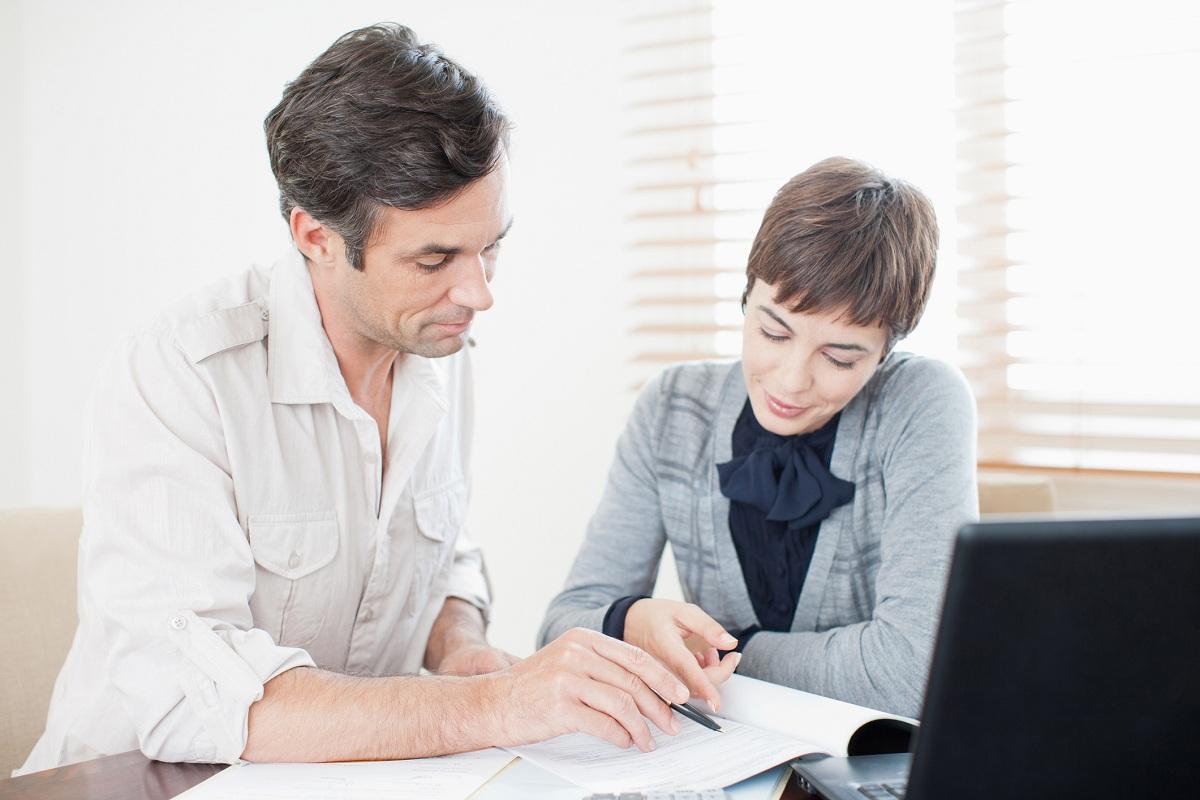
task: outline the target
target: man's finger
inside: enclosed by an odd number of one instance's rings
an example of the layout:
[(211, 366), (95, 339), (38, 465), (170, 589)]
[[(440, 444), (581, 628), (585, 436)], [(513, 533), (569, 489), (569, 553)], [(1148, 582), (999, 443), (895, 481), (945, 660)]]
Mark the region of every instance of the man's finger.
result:
[(697, 606), (693, 604), (683, 604), (676, 613), (676, 623), (688, 631), (699, 636), (713, 647), (723, 650), (729, 650), (737, 645), (737, 639), (727, 632), (719, 623)]
[(631, 696), (606, 684), (589, 680), (578, 695), (581, 701), (591, 708), (612, 718), (627, 732), (636, 746), (645, 753), (655, 749), (653, 737)]
[[(689, 696), (688, 687), (677, 678), (665, 667), (643, 650), (618, 640), (597, 633), (585, 640), (597, 654), (615, 663), (636, 675), (655, 693), (667, 700), (679, 703), (686, 702)], [(693, 659), (693, 667), (700, 669)]]
[(633, 698), (641, 714), (654, 722), (657, 727), (665, 733), (675, 736), (679, 731), (679, 726), (670, 707), (660, 696), (656, 694), (637, 676), (613, 662), (603, 658), (596, 658), (594, 663), (587, 666), (587, 674), (596, 680), (622, 691), (627, 691)]
[(632, 742), (627, 730), (611, 717), (586, 706), (580, 706), (577, 710), (578, 715), (574, 728), (578, 731), (609, 742), (622, 749), (628, 748)]

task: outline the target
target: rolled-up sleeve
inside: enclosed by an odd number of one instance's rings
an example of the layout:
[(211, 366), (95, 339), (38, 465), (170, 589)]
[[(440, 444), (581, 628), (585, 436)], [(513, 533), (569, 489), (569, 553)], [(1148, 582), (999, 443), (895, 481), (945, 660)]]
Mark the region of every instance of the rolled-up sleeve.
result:
[(104, 667), (146, 756), (165, 761), (236, 762), (246, 745), (248, 708), (263, 695), (263, 684), (289, 668), (314, 665), (307, 651), (277, 645), (266, 631), (254, 628), (249, 600), (255, 588), (254, 559), (238, 518), (234, 487), (217, 404), (203, 374), (164, 332), (149, 333), (131, 339), (105, 366), (92, 401), (85, 468), (84, 503), (85, 526), (80, 545), (80, 599), (102, 623), (107, 643)]
[(481, 548), (470, 537), (465, 529), (458, 534), (456, 539), (453, 559), (446, 585), (446, 596), (459, 598), (468, 602), (477, 607), (484, 616), (486, 622), (490, 617), (491, 589)]

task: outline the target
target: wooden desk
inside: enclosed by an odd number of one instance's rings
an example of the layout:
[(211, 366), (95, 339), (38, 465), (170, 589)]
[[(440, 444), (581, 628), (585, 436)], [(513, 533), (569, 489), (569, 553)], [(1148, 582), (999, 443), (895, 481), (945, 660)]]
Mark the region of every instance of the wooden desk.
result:
[[(0, 800), (134, 800), (168, 800), (224, 769), (224, 765), (186, 764), (150, 761), (139, 752), (134, 751), (22, 776), (14, 779), (0, 779)], [(812, 800), (812, 796), (800, 790), (793, 781), (789, 783), (783, 795), (784, 800)]]
[(150, 761), (137, 750), (0, 781), (0, 800), (11, 800), (41, 798), (45, 800), (73, 799), (84, 800), (168, 800), (223, 769), (225, 765), (167, 763)]

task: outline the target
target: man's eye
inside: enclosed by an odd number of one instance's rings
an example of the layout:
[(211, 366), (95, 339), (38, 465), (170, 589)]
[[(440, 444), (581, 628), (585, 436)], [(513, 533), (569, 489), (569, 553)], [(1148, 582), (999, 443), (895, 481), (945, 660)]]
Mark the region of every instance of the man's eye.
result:
[(445, 256), (436, 262), (424, 261), (416, 261), (417, 265), (423, 270), (429, 272), (435, 271), (446, 263), (447, 259)]

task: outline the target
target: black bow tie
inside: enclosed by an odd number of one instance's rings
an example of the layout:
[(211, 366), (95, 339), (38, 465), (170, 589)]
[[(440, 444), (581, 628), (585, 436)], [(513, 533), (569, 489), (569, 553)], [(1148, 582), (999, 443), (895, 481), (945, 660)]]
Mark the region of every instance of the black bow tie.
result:
[[(825, 519), (834, 509), (851, 501), (855, 492), (854, 484), (833, 475), (813, 448), (814, 437), (832, 436), (836, 428), (836, 419), (824, 428), (812, 434), (785, 437), (771, 434), (751, 419), (746, 421), (755, 429), (747, 433), (755, 438), (751, 451), (717, 466), (722, 493), (731, 500), (750, 505), (765, 513), (767, 520), (787, 523), (788, 530), (804, 528)], [(753, 412), (748, 402), (742, 417)]]

